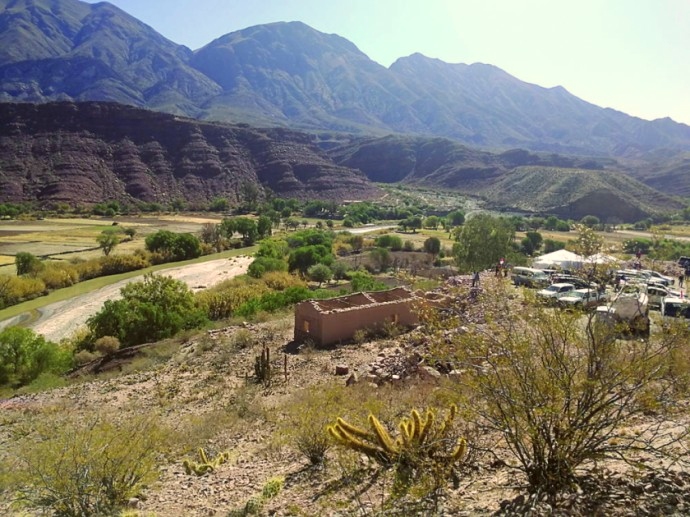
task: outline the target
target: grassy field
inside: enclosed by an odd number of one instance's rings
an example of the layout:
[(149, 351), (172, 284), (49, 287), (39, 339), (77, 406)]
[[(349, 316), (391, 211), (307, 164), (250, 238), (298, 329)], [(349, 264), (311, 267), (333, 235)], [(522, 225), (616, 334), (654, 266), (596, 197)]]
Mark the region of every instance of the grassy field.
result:
[(221, 216), (160, 215), (160, 216), (101, 218), (52, 219), (29, 221), (0, 221), (0, 274), (15, 274), (14, 262), (16, 254), (20, 252), (27, 252), (44, 259), (66, 260), (95, 258), (102, 255), (95, 238), (103, 231), (112, 228), (115, 222), (120, 228), (132, 228), (137, 232), (133, 240), (120, 243), (116, 249), (117, 253), (131, 253), (136, 249), (145, 247), (143, 241), (146, 236), (159, 230), (164, 229), (180, 233), (185, 232), (198, 234), (203, 224), (220, 222)]

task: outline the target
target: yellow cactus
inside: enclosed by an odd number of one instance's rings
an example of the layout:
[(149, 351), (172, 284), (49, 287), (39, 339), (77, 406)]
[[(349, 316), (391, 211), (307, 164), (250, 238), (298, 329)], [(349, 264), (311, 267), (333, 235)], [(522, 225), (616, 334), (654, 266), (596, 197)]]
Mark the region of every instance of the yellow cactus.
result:
[(374, 415), (370, 413), (368, 420), (374, 431), (380, 445), (385, 452), (391, 455), (394, 455), (399, 452), (388, 432)]

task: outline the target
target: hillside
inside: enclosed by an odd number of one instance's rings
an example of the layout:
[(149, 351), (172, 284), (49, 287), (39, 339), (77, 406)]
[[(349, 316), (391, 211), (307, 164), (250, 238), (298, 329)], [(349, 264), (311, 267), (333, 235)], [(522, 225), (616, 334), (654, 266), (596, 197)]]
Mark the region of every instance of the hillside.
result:
[(385, 138), (353, 139), (327, 151), (337, 164), (361, 170), (373, 181), (384, 183), (400, 182), (413, 185), (451, 189), (485, 198), (491, 208), (553, 214), (568, 218), (579, 219), (586, 215), (597, 215), (601, 220), (635, 221), (655, 213), (680, 209), (684, 206), (676, 199), (659, 192), (621, 172), (619, 164), (610, 159), (573, 157), (550, 154), (533, 153), (518, 149), (497, 153), (492, 153), (469, 148), (448, 139), (397, 137), (390, 136)]
[(96, 203), (111, 199), (167, 203), (177, 199), (202, 204), (222, 195), (234, 203), (240, 200), (242, 186), (247, 183), (257, 185), (263, 196), (267, 189), (283, 197), (302, 199), (369, 199), (379, 195), (379, 191), (361, 172), (335, 165), (314, 143), (309, 135), (284, 129), (262, 129), (206, 123), (110, 103), (53, 103), (44, 105), (21, 104), (0, 104), (0, 202), (36, 201), (40, 202)]
[(402, 57), (387, 69), (370, 59), (351, 42), (339, 36), (320, 32), (300, 22), (280, 22), (252, 27), (221, 36), (194, 52), (165, 38), (135, 18), (105, 2), (88, 4), (75, 0), (0, 0), (0, 101), (42, 102), (60, 100), (115, 101), (202, 119), (371, 134), (403, 133), (449, 137), (465, 144), (498, 149), (521, 147), (541, 151), (612, 156), (630, 156), (662, 148), (690, 151), (690, 127), (665, 119), (647, 121), (596, 106), (570, 94), (563, 87), (543, 88), (520, 80), (493, 66), (484, 64), (450, 64), (418, 54)]

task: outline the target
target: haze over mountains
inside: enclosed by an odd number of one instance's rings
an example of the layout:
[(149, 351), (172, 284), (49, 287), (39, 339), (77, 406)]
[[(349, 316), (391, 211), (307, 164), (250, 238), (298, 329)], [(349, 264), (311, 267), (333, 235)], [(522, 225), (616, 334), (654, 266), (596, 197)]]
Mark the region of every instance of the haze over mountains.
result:
[[(242, 182), (252, 182), (286, 197), (334, 199), (368, 199), (380, 194), (372, 183), (397, 181), (448, 188), (483, 197), (491, 206), (574, 217), (591, 214), (606, 218), (632, 220), (684, 206), (671, 195), (690, 195), (690, 127), (667, 119), (647, 121), (585, 102), (560, 87), (548, 89), (522, 81), (491, 65), (449, 64), (417, 54), (401, 58), (387, 68), (371, 60), (351, 42), (339, 36), (321, 33), (300, 22), (266, 24), (227, 34), (194, 51), (166, 39), (150, 27), (108, 3), (89, 4), (74, 0), (0, 0), (0, 102), (19, 103), (65, 102), (41, 107), (8, 104), (0, 105), (0, 118), (5, 126), (0, 133), (0, 201), (72, 201), (79, 191), (81, 201), (96, 202), (111, 198), (164, 202), (179, 198), (200, 204), (220, 194), (235, 199)], [(115, 106), (114, 102), (201, 120), (236, 124), (224, 126)], [(263, 130), (237, 125), (290, 128)]]

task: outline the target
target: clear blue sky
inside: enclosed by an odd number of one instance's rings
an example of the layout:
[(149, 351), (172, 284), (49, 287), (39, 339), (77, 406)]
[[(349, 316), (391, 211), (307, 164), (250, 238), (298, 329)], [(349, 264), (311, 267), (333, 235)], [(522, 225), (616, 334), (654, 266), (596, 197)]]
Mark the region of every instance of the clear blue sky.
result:
[(546, 87), (561, 85), (576, 96), (602, 107), (609, 107), (646, 119), (668, 117), (690, 125), (690, 0), (109, 0), (115, 5), (149, 25), (169, 39), (195, 50), (223, 35), (249, 26), (277, 21), (301, 21), (322, 32), (337, 34), (348, 39), (372, 59), (387, 67), (398, 58), (417, 52), (451, 63), (490, 63), (522, 80)]

